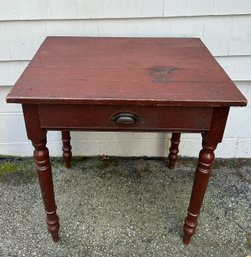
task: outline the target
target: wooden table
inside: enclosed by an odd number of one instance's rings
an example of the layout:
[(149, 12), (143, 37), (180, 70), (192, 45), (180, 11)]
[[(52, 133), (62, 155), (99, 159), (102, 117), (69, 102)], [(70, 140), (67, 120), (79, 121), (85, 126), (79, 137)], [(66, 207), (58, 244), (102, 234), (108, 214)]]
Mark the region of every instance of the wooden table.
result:
[(48, 150), (46, 146), (46, 130), (62, 130), (63, 146), (63, 154), (67, 167), (71, 167), (71, 161), (70, 130), (111, 131), (163, 131), (172, 132), (171, 144), (169, 156), (169, 167), (173, 168), (176, 162), (181, 132), (192, 132), (201, 133), (203, 139), (194, 181), (190, 203), (184, 225), (184, 243), (188, 244), (195, 231), (200, 210), (208, 182), (214, 157), (214, 151), (222, 139), (230, 106), (246, 106), (246, 100), (200, 40), (195, 38), (105, 38), (57, 37), (48, 37), (44, 42), (7, 97), (7, 103), (22, 103), (27, 133), (34, 147), (34, 157), (46, 213), (48, 229), (54, 241), (58, 240), (59, 220), (56, 212), (50, 160)]

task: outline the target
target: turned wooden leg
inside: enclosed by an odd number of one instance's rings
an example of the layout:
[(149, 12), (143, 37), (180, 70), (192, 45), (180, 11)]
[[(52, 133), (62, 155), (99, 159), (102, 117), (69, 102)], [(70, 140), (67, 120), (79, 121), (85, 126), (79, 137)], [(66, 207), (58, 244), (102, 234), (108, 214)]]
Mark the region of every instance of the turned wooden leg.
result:
[(198, 163), (195, 175), (192, 193), (188, 210), (188, 214), (185, 220), (184, 229), (184, 235), (183, 240), (184, 244), (188, 244), (190, 242), (191, 238), (195, 232), (197, 224), (197, 220), (200, 212), (200, 210), (206, 190), (209, 179), (214, 158), (214, 151), (216, 148), (217, 144), (213, 143), (211, 144), (205, 141), (203, 143), (203, 149), (200, 151)]
[(171, 141), (171, 145), (169, 149), (169, 168), (172, 169), (175, 167), (175, 164), (177, 160), (178, 156), (179, 149), (178, 148), (179, 146), (181, 133), (172, 133)]
[(47, 221), (48, 230), (51, 234), (54, 242), (59, 240), (58, 230), (59, 232), (59, 219), (56, 213), (57, 208), (55, 203), (54, 194), (52, 175), (50, 162), (48, 149), (46, 147), (46, 138), (44, 140), (38, 143), (33, 141), (34, 151), (34, 155), (38, 177), (45, 209), (47, 217), (46, 223)]
[(68, 131), (62, 131), (62, 138), (63, 146), (62, 148), (63, 152), (63, 156), (65, 163), (66, 168), (71, 168), (72, 152), (71, 153), (72, 146), (71, 148), (70, 141), (71, 137), (70, 136), (70, 132)]

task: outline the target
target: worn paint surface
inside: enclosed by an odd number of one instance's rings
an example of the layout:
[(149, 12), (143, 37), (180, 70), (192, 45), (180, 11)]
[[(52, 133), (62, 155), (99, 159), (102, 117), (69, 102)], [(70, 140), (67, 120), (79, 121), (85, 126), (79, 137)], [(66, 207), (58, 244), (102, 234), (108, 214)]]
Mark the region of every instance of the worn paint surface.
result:
[[(202, 106), (206, 107), (219, 106), (246, 106), (246, 100), (216, 61), (200, 39), (194, 38), (108, 38), (82, 37), (48, 37), (43, 43), (27, 68), (17, 82), (11, 92), (7, 97), (7, 101), (11, 103), (48, 104), (102, 104), (143, 105), (184, 106)], [(169, 87), (156, 87), (154, 82), (163, 82), (168, 83)]]

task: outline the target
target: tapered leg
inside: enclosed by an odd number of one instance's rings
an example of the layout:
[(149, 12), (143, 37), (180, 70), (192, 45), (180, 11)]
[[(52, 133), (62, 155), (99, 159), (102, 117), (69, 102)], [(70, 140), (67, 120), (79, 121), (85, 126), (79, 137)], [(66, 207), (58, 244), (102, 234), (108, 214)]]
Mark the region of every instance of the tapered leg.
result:
[(197, 224), (197, 220), (200, 212), (200, 210), (206, 190), (209, 179), (214, 158), (214, 151), (216, 148), (217, 144), (211, 144), (203, 140), (203, 148), (200, 153), (197, 167), (195, 175), (192, 193), (188, 210), (188, 214), (185, 220), (184, 229), (184, 236), (183, 240), (184, 244), (188, 244), (190, 242), (191, 238), (195, 232)]
[(62, 131), (62, 138), (63, 146), (62, 148), (63, 152), (63, 156), (65, 163), (66, 168), (71, 168), (72, 152), (71, 153), (72, 146), (71, 148), (70, 141), (71, 137), (70, 136), (70, 132), (68, 131)]
[(179, 148), (178, 148), (179, 146), (181, 133), (172, 133), (171, 141), (171, 145), (169, 149), (169, 168), (172, 169), (174, 168), (178, 157)]
[(57, 208), (55, 202), (53, 184), (51, 168), (48, 149), (46, 147), (46, 138), (44, 140), (38, 143), (33, 141), (34, 151), (34, 155), (38, 177), (39, 182), (42, 194), (45, 210), (47, 217), (46, 223), (47, 221), (48, 230), (51, 234), (54, 242), (59, 240), (58, 230), (59, 232), (59, 219), (56, 213)]

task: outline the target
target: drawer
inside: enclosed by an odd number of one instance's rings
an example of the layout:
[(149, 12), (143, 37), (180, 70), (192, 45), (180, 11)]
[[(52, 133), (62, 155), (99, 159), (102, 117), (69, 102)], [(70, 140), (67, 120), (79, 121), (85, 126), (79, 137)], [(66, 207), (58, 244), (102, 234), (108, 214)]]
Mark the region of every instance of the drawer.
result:
[(146, 106), (124, 106), (114, 105), (110, 106), (96, 105), (38, 105), (38, 109), (41, 128), (56, 129), (96, 130), (119, 130), (124, 131), (128, 130), (135, 131), (162, 131), (171, 130), (194, 131), (200, 131), (209, 130), (213, 111), (213, 108), (180, 107)]

